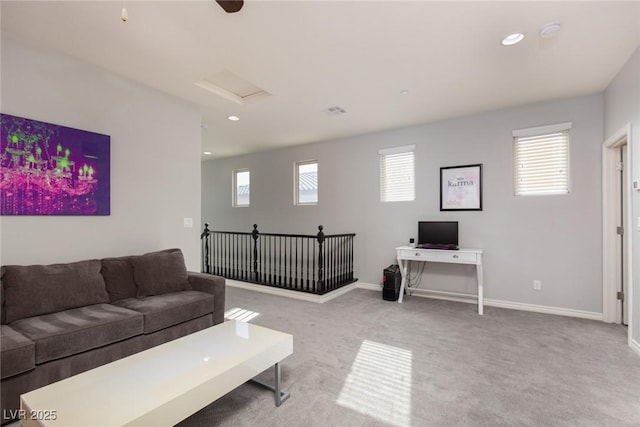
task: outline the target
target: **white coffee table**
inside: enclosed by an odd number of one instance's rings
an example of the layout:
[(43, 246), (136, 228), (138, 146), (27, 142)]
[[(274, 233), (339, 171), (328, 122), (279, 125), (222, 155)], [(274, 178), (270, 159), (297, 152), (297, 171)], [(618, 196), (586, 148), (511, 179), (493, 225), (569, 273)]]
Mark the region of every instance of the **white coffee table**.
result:
[(24, 409), (22, 426), (172, 426), (269, 368), (275, 365), (275, 385), (268, 387), (274, 390), (277, 407), (290, 396), (280, 390), (280, 362), (293, 353), (293, 335), (238, 321), (228, 321), (52, 384), (22, 395), (20, 408)]

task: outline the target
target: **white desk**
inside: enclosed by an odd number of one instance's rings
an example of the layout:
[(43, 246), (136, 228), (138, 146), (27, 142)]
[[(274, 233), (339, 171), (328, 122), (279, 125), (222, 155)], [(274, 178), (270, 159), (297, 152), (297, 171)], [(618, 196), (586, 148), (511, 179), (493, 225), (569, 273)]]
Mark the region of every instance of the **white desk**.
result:
[(419, 249), (408, 246), (396, 247), (397, 258), (401, 273), (402, 278), (400, 292), (398, 302), (402, 303), (405, 289), (409, 264), (410, 261), (431, 262), (465, 264), (472, 264), (476, 266), (478, 292), (477, 296), (478, 302), (478, 314), (483, 315), (483, 286), (482, 249), (462, 248), (458, 250)]

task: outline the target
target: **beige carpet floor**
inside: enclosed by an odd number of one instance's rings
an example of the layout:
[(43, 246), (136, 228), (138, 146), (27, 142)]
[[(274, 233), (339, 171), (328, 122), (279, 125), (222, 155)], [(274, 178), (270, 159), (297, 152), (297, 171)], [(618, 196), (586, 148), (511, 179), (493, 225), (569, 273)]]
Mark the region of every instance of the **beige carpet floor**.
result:
[[(484, 316), (477, 316), (474, 305), (414, 297), (408, 298), (401, 304), (383, 301), (379, 292), (358, 289), (324, 304), (317, 304), (228, 287), (227, 309), (236, 307), (259, 313), (251, 322), (292, 334), (294, 338), (294, 354), (282, 363), (283, 388), (291, 393), (291, 398), (278, 408), (274, 406), (273, 393), (252, 383), (245, 384), (181, 423), (183, 427), (210, 426), (640, 426), (640, 357), (626, 346), (626, 331), (623, 327), (595, 321), (487, 307)], [(272, 381), (270, 371), (262, 379)]]

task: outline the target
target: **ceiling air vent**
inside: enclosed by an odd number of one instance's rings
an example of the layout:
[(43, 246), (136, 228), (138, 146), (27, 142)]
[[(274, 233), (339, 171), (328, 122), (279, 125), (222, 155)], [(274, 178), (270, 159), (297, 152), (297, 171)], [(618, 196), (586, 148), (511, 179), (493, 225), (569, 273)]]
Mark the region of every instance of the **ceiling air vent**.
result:
[(218, 95), (224, 98), (237, 103), (242, 104), (262, 98), (270, 96), (270, 93), (248, 81), (230, 71), (225, 69), (205, 79), (197, 81), (195, 85)]
[(330, 107), (325, 110), (329, 115), (335, 116), (340, 115), (346, 113), (346, 110), (339, 106), (332, 106), (334, 107)]

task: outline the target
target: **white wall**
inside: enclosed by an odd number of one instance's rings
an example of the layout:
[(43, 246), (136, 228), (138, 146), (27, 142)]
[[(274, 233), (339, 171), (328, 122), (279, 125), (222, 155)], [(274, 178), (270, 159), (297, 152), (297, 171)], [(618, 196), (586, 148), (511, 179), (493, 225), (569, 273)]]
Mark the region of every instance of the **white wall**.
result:
[[(211, 223), (212, 229), (249, 231), (255, 222), (263, 232), (315, 233), (317, 224), (324, 224), (326, 233), (356, 232), (355, 261), (356, 276), (363, 282), (380, 283), (383, 268), (396, 261), (394, 247), (407, 243), (410, 237), (417, 237), (417, 221), (444, 219), (460, 221), (460, 246), (484, 248), (486, 298), (587, 311), (593, 313), (602, 313), (601, 206), (601, 145), (603, 138), (603, 102), (601, 93), (588, 96), (524, 106), (475, 116), (238, 157), (203, 162), (203, 221)], [(513, 196), (512, 149), (511, 130), (569, 121), (573, 122), (571, 133), (571, 194), (566, 196), (518, 197)], [(382, 204), (379, 200), (379, 148), (416, 144), (416, 202)], [(439, 167), (482, 163), (484, 175), (484, 210), (480, 212), (439, 212)], [(430, 264), (422, 285), (434, 289), (476, 293), (474, 267)], [(319, 160), (319, 205), (293, 207), (293, 162), (308, 159)], [(232, 171), (236, 168), (249, 168), (251, 172), (251, 207), (231, 208)], [(533, 279), (542, 280), (542, 291), (533, 291)]]
[[(639, 47), (607, 88), (604, 94), (605, 110), (605, 137), (609, 137), (628, 124), (631, 123), (631, 154), (632, 180), (640, 180), (640, 49)], [(637, 225), (637, 218), (640, 214), (640, 193), (634, 191), (632, 197), (633, 248), (634, 252), (632, 268), (634, 272), (633, 294), (631, 303), (633, 304), (632, 334), (635, 341), (640, 344), (640, 229)]]
[[(2, 42), (2, 112), (10, 114), (95, 132), (111, 135), (111, 215), (102, 217), (44, 217), (2, 216), (2, 264), (51, 263), (140, 253), (171, 247), (182, 248), (189, 269), (200, 271), (199, 225), (200, 221), (200, 113), (198, 107), (56, 52), (38, 49), (3, 35)], [(196, 226), (190, 229), (183, 228), (183, 217), (192, 217)]]

